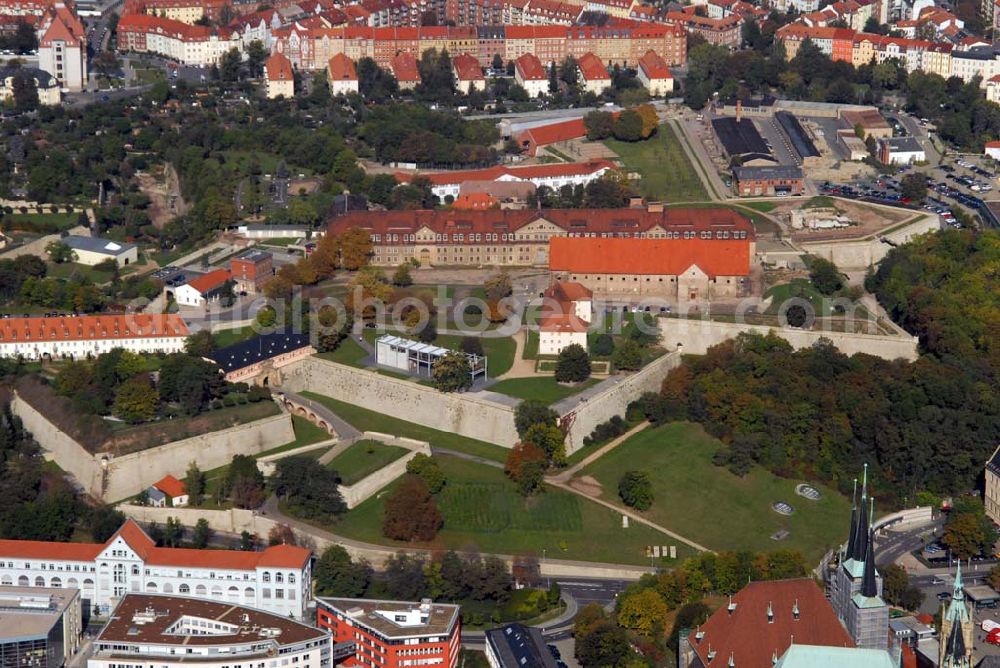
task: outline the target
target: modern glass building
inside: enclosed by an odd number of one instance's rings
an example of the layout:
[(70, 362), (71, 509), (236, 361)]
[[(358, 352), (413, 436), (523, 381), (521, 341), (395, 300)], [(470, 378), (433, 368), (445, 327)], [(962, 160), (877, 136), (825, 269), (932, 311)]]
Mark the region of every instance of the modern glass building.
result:
[(79, 589), (8, 587), (0, 587), (0, 668), (61, 668), (78, 649), (82, 630), (82, 607)]

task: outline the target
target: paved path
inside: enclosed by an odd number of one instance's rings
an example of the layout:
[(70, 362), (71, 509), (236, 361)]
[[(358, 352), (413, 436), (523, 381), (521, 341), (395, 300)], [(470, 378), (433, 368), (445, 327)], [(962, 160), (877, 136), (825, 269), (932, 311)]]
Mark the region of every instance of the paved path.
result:
[(620, 436), (614, 439), (598, 449), (573, 466), (568, 468), (556, 475), (546, 478), (546, 482), (553, 484), (568, 483), (578, 472), (610, 451), (635, 434), (650, 426), (649, 421), (644, 421)]
[(526, 341), (527, 332), (525, 328), (521, 328), (511, 337), (515, 343), (515, 351), (512, 366), (507, 372), (497, 377), (496, 380), (501, 380), (509, 378), (520, 378), (540, 376), (545, 374), (539, 374), (536, 370), (536, 361), (523, 358)]
[(432, 455), (436, 455), (449, 456), (475, 462), (487, 466), (503, 469), (504, 465), (496, 461), (466, 453), (449, 449), (432, 446), (431, 449)]
[(297, 404), (310, 409), (319, 417), (332, 426), (337, 435), (342, 441), (355, 440), (362, 436), (361, 432), (345, 421), (324, 405), (289, 390), (281, 389), (280, 392), (288, 399)]

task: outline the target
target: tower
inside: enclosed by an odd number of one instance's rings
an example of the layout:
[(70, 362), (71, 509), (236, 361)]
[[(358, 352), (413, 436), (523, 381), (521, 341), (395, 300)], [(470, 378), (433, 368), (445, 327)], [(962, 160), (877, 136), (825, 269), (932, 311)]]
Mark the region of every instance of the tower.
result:
[(939, 664), (940, 668), (971, 668), (972, 664), (973, 634), (973, 627), (971, 606), (965, 601), (964, 590), (961, 572), (961, 562), (959, 561), (956, 571), (952, 600), (946, 605), (942, 603), (941, 637)]

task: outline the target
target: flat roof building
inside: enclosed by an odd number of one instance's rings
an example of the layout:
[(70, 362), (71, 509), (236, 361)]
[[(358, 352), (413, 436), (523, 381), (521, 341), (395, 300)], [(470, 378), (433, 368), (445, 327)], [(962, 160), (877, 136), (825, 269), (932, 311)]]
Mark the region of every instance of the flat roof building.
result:
[(498, 629), (493, 629), (486, 632), (486, 655), (491, 668), (557, 668), (557, 663), (548, 649), (540, 630), (535, 627), (526, 627), (517, 623), (513, 623)]
[(790, 165), (774, 165), (772, 166), (737, 166), (733, 167), (734, 187), (738, 195), (746, 197), (753, 196), (793, 196), (802, 194), (804, 190), (804, 179), (801, 167)]
[(418, 602), (323, 597), (317, 599), (317, 625), (332, 632), (335, 645), (334, 655), (346, 657), (341, 666), (379, 666), (383, 668), (400, 668), (413, 665), (431, 665), (449, 668), (456, 668), (461, 645), (460, 605), (431, 603), (429, 599)]
[(138, 259), (138, 247), (133, 244), (92, 237), (70, 235), (59, 240), (74, 251), (76, 262), (89, 266), (93, 266), (109, 259), (114, 259), (119, 266), (125, 266), (136, 263)]
[(5, 585), (0, 587), (0, 661), (3, 666), (41, 668), (59, 668), (78, 651), (82, 629), (82, 611), (80, 590), (76, 589), (19, 587)]
[[(400, 370), (414, 375), (430, 377), (437, 361), (449, 353), (456, 352), (449, 349), (392, 335), (383, 335), (376, 340), (375, 353), (376, 364)], [(469, 360), (473, 381), (480, 376), (485, 378), (487, 374), (487, 358), (470, 353), (462, 353)]]

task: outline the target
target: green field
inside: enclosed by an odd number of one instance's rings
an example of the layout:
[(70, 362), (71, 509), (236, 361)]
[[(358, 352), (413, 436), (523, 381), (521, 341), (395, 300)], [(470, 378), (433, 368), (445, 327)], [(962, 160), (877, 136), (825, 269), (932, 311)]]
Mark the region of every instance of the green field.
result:
[(351, 445), (328, 464), (327, 468), (336, 471), (345, 485), (352, 485), (407, 454), (408, 450), (401, 447), (389, 445), (371, 440), (360, 440)]
[[(811, 501), (794, 493), (794, 487), (804, 481), (779, 478), (757, 466), (744, 478), (736, 477), (725, 468), (712, 465), (712, 457), (722, 444), (704, 432), (700, 426), (688, 423), (672, 423), (661, 427), (643, 430), (583, 470), (580, 474), (594, 477), (603, 487), (602, 499), (620, 503), (616, 491), (619, 478), (626, 470), (639, 469), (649, 472), (653, 482), (655, 499), (653, 507), (644, 514), (656, 522), (712, 549), (765, 551), (786, 548), (800, 550), (811, 563), (843, 539), (850, 517), (850, 503), (831, 488), (813, 484), (822, 494), (820, 501)], [(794, 514), (786, 517), (773, 512), (771, 503), (782, 500), (795, 508)], [(769, 537), (781, 528), (790, 531), (790, 535), (780, 542)]]
[(812, 305), (816, 317), (825, 317), (830, 315), (831, 308), (828, 304), (825, 309), (823, 302), (825, 298), (812, 284), (807, 278), (796, 278), (787, 283), (776, 285), (765, 292), (765, 297), (772, 297), (772, 302), (765, 313), (772, 315), (778, 314), (783, 303), (792, 298), (804, 299)]
[(4, 228), (46, 234), (67, 230), (77, 225), (79, 213), (52, 213), (46, 209), (46, 213), (32, 213), (22, 214), (16, 208), (14, 213), (4, 216)]
[(302, 392), (302, 395), (314, 400), (328, 407), (342, 419), (361, 431), (376, 431), (426, 441), (433, 446), (462, 452), (498, 462), (506, 461), (507, 449), (485, 442), (467, 438), (448, 432), (443, 432), (399, 419), (311, 392)]
[[(618, 513), (561, 490), (548, 488), (540, 495), (528, 499), (522, 498), (500, 469), (453, 457), (439, 457), (439, 461), (448, 481), (437, 500), (445, 525), (431, 544), (405, 544), (385, 539), (381, 532), (385, 491), (377, 494), (343, 516), (334, 529), (338, 535), (374, 543), (443, 549), (473, 549), (504, 554), (529, 553), (554, 558), (649, 565), (651, 560), (645, 556), (646, 545), (669, 545), (677, 542), (650, 528), (634, 523), (627, 529), (621, 528), (621, 518)], [(682, 545), (678, 545), (679, 558), (690, 556), (693, 551)]]
[(776, 207), (776, 203), (765, 201), (752, 201), (750, 202), (745, 202), (741, 203), (741, 206), (765, 213), (772, 211)]
[(217, 349), (224, 348), (247, 340), (253, 337), (256, 333), (251, 325), (236, 328), (220, 330), (213, 332), (213, 337)]
[(631, 143), (608, 138), (604, 143), (620, 157), (627, 172), (638, 172), (642, 176), (637, 185), (639, 192), (648, 199), (670, 202), (695, 201), (706, 201), (709, 197), (695, 167), (688, 158), (676, 134), (669, 124), (660, 125), (656, 135), (645, 141)]
[(53, 263), (47, 263), (48, 266), (47, 275), (51, 277), (62, 278), (70, 278), (74, 276), (84, 277), (95, 284), (100, 284), (111, 280), (113, 274), (110, 272), (97, 271), (93, 267), (72, 262), (68, 262), (59, 264)]
[(489, 387), (490, 391), (501, 393), (513, 397), (528, 400), (537, 400), (549, 405), (576, 394), (599, 382), (599, 379), (591, 378), (577, 385), (571, 386), (565, 386), (558, 383), (554, 377), (546, 376), (543, 377), (514, 378), (503, 380)]
[(365, 366), (361, 363), (369, 356), (367, 352), (359, 343), (349, 336), (343, 340), (335, 350), (316, 354), (320, 358), (339, 363), (362, 368)]

